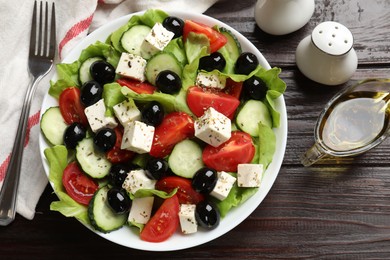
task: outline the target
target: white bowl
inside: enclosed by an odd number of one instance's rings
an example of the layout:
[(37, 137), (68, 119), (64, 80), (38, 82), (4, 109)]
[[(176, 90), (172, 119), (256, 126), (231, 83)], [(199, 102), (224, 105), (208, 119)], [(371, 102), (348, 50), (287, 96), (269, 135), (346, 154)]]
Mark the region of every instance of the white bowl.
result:
[[(263, 200), (271, 188), (277, 176), (281, 166), (285, 151), (287, 135), (287, 117), (285, 103), (282, 95), (276, 101), (276, 107), (281, 115), (281, 122), (280, 127), (274, 130), (277, 136), (276, 151), (273, 160), (265, 174), (260, 189), (256, 193), (243, 204), (231, 210), (226, 217), (222, 219), (219, 225), (216, 229), (209, 231), (200, 231), (194, 234), (186, 235), (176, 232), (172, 237), (165, 241), (160, 243), (153, 243), (142, 241), (133, 229), (125, 227), (107, 234), (102, 233), (91, 229), (95, 233), (112, 242), (131, 248), (149, 251), (169, 251), (190, 248), (213, 240), (226, 233), (235, 227), (248, 217), (259, 205)], [(128, 21), (132, 15), (138, 15), (142, 13), (136, 13), (121, 17), (103, 26), (90, 34), (75, 47), (63, 61), (65, 63), (70, 63), (77, 59), (83, 49), (99, 40), (104, 42), (108, 35), (115, 30)], [(211, 26), (216, 25), (222, 26), (232, 31), (241, 43), (243, 50), (252, 52), (257, 55), (259, 61), (262, 66), (269, 69), (270, 65), (256, 47), (237, 31), (229, 26), (215, 19), (204, 15), (178, 11), (169, 11), (169, 14), (185, 19), (189, 19), (203, 23)], [(50, 168), (44, 155), (44, 151), (49, 145), (41, 132), (39, 140), (40, 152), (44, 168), (48, 176)], [(41, 114), (52, 106), (58, 106), (58, 101), (46, 93), (41, 109)], [(56, 76), (52, 79), (56, 81)]]

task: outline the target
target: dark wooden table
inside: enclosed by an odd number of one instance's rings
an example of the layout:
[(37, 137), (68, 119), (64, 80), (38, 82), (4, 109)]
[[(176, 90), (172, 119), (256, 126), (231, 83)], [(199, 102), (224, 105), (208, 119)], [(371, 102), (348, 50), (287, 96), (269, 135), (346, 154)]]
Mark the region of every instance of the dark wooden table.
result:
[(288, 87), (285, 96), (288, 114), (288, 140), (284, 162), (275, 184), (262, 204), (243, 222), (233, 230), (212, 242), (191, 249), (165, 253), (140, 251), (127, 248), (106, 241), (80, 225), (75, 219), (68, 219), (57, 213), (49, 210), (50, 202), (57, 199), (48, 186), (37, 207), (37, 213), (33, 221), (28, 221), (19, 216), (9, 227), (0, 227), (0, 259), (90, 259), (106, 257), (110, 259), (291, 259), (297, 258), (348, 259), (390, 259), (390, 144), (389, 140), (367, 153), (352, 159), (326, 160), (312, 167), (304, 168), (299, 161), (299, 156), (313, 143), (313, 130), (317, 116), (326, 102), (345, 85), (330, 87), (314, 83), (300, 73), (295, 64), (295, 50), (300, 40), (307, 36), (318, 23), (331, 20), (342, 23), (352, 31), (355, 39), (354, 47), (360, 60), (358, 69), (348, 84), (369, 77), (390, 77), (390, 0), (344, 1), (316, 0), (315, 12), (309, 23), (297, 32), (283, 36), (272, 36), (263, 32), (256, 26), (253, 15), (255, 0), (239, 1), (221, 1), (205, 13), (230, 25), (239, 31), (256, 45), (272, 66), (277, 66), (283, 69), (281, 76), (286, 82)]

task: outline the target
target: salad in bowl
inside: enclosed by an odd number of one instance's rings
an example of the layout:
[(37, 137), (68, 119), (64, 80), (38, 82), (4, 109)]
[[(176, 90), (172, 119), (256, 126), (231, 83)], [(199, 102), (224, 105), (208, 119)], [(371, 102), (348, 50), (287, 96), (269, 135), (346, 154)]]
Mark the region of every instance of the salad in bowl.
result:
[(259, 51), (246, 39), (232, 28), (210, 17), (182, 12), (165, 12), (161, 10), (148, 10), (118, 19), (92, 33), (61, 63), (57, 65), (57, 75), (52, 81), (42, 107), (40, 147), (44, 166), (59, 201), (52, 202), (51, 209), (69, 217), (74, 217), (98, 234), (116, 243), (138, 249), (161, 251), (182, 249), (205, 243), (227, 232), (241, 222), (261, 203), (276, 178), (283, 158), (287, 133), (286, 113), (283, 98), (286, 85), (279, 77), (280, 69), (270, 67)]

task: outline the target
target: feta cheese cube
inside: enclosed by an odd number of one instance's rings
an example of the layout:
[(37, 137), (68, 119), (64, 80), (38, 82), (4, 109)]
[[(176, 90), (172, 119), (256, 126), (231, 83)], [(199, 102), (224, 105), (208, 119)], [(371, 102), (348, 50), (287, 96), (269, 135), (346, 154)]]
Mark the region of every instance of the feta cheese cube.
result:
[(225, 88), (226, 84), (226, 78), (222, 76), (219, 76), (218, 73), (203, 72), (199, 72), (196, 79), (196, 85), (202, 87), (218, 89), (220, 90)]
[(155, 128), (142, 122), (138, 121), (130, 121), (124, 128), (124, 133), (122, 138), (121, 149), (125, 149), (141, 154), (150, 152), (154, 136)]
[(147, 58), (152, 56), (158, 52), (161, 51), (167, 46), (174, 36), (174, 33), (168, 30), (160, 23), (156, 23), (152, 28), (148, 35), (145, 38), (141, 46), (143, 56)]
[(103, 99), (100, 100), (94, 104), (86, 108), (85, 109), (84, 111), (87, 118), (90, 126), (93, 132), (97, 132), (99, 130), (103, 128), (114, 128), (118, 125), (114, 117), (109, 117), (105, 116), (106, 108), (105, 104)]
[(141, 82), (145, 81), (145, 70), (147, 62), (147, 61), (140, 56), (134, 54), (126, 53), (122, 53), (117, 67), (115, 72), (119, 75), (141, 81)]
[(151, 216), (152, 209), (154, 201), (154, 197), (153, 196), (149, 197), (133, 198), (132, 204), (128, 218), (128, 222), (132, 223), (145, 224), (147, 223)]
[(184, 234), (188, 234), (197, 232), (197, 228), (198, 226), (195, 217), (195, 213), (196, 205), (194, 204), (181, 204), (180, 206), (179, 217), (181, 229)]
[(114, 112), (117, 118), (123, 126), (124, 126), (131, 121), (133, 121), (140, 120), (141, 116), (141, 112), (139, 110), (136, 106), (133, 100), (126, 100), (118, 104), (113, 107)]
[(222, 172), (218, 172), (218, 177), (216, 185), (212, 191), (211, 191), (210, 195), (222, 201), (223, 200), (227, 197), (235, 182), (236, 182), (236, 178), (228, 173), (221, 171)]
[(140, 189), (153, 189), (155, 188), (156, 180), (153, 180), (147, 177), (145, 170), (141, 169), (137, 169), (129, 172), (122, 185), (122, 189), (123, 188), (129, 192), (129, 193), (134, 194)]
[(239, 187), (260, 187), (263, 171), (263, 165), (261, 164), (240, 164), (238, 165), (237, 178), (237, 183)]
[(215, 110), (214, 108), (210, 107), (205, 112), (202, 116), (195, 121), (195, 136), (205, 142), (215, 147), (217, 147), (226, 141), (230, 139), (231, 135), (231, 122), (229, 118)]

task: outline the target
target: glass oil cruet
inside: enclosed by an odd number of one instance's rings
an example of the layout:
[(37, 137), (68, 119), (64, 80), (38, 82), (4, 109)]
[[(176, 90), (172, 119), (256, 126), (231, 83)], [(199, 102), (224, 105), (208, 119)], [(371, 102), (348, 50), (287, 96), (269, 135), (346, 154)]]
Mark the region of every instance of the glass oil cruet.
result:
[(314, 134), (316, 143), (301, 156), (301, 163), (305, 166), (311, 165), (327, 155), (337, 157), (354, 156), (365, 152), (381, 143), (388, 135), (390, 131), (389, 121), (390, 111), (390, 79), (367, 79), (349, 87), (343, 90), (336, 95), (329, 101), (320, 115), (317, 121)]

